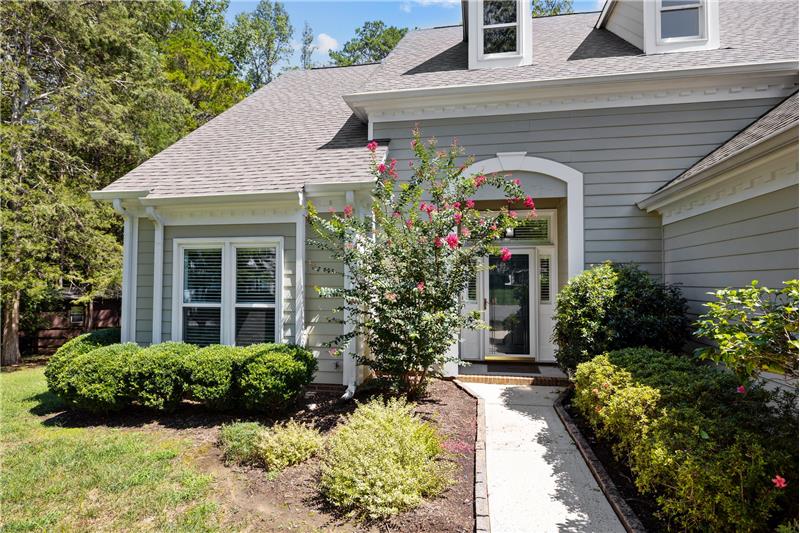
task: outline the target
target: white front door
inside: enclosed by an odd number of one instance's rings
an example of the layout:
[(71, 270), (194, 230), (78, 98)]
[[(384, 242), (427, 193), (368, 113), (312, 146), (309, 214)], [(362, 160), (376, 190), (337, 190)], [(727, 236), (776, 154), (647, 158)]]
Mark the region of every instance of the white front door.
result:
[(483, 258), (482, 270), (464, 294), (464, 312), (478, 311), (489, 329), (462, 331), (459, 350), (461, 358), (467, 360), (514, 358), (529, 358), (538, 362), (555, 362), (554, 346), (551, 340), (553, 323), (552, 318), (557, 281), (555, 277), (557, 272), (555, 246), (522, 247), (508, 246), (513, 255), (509, 261), (503, 262), (496, 256)]

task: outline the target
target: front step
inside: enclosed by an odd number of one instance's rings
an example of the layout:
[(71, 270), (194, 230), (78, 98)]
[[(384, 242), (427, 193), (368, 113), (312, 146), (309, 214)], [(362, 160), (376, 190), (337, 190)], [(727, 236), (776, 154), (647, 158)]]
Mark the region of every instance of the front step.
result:
[(518, 385), (555, 386), (566, 387), (570, 385), (570, 381), (567, 377), (549, 376), (515, 376), (481, 375), (461, 374), (455, 378), (462, 382), (493, 384)]

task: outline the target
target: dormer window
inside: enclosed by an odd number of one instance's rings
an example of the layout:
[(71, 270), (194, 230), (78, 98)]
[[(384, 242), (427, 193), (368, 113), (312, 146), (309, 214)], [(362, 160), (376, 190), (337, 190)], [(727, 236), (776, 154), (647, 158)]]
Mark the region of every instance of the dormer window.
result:
[(517, 5), (516, 1), (500, 0), (483, 0), (482, 5), (483, 16), (482, 41), (482, 47), (483, 55), (518, 53), (518, 20)]
[(644, 50), (646, 54), (652, 54), (715, 49), (719, 48), (719, 25), (718, 0), (655, 0), (644, 2)]
[(499, 68), (526, 65), (532, 63), (531, 14), (529, 0), (469, 0), (464, 21), (467, 26), (467, 35), (469, 54), (469, 68)]
[(703, 37), (702, 32), (703, 25), (702, 20), (702, 0), (661, 0), (658, 22), (660, 39), (664, 41), (672, 39), (699, 39)]

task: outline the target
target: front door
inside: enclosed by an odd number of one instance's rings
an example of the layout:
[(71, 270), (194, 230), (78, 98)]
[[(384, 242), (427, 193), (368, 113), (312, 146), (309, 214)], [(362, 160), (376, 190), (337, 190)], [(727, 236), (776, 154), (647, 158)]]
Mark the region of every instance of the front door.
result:
[(491, 256), (485, 259), (488, 269), (483, 272), (484, 319), (489, 328), (484, 333), (484, 353), (486, 358), (531, 358), (535, 356), (538, 344), (536, 322), (536, 291), (532, 290), (536, 267), (536, 250), (528, 248), (512, 249), (512, 257), (504, 263), (498, 256)]

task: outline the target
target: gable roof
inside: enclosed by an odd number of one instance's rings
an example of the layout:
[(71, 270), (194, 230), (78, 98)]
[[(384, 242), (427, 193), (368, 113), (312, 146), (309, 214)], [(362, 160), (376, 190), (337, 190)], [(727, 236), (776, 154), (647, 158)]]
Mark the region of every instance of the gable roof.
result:
[(794, 93), (726, 142), (703, 158), (677, 177), (662, 187), (657, 192), (665, 191), (678, 185), (708, 170), (729, 160), (737, 155), (762, 143), (784, 132), (798, 127), (798, 93)]
[[(239, 193), (295, 192), (310, 184), (371, 182), (374, 178), (369, 171), (370, 154), (365, 148), (368, 127), (357, 119), (341, 96), (358, 89), (377, 68), (375, 64), (359, 66), (288, 72), (145, 162), (104, 189), (103, 193), (126, 191), (149, 191), (148, 198), (228, 195)], [(379, 156), (387, 147), (381, 146)]]
[(461, 26), (410, 31), (358, 92), (365, 93), (395, 90), (561, 79), (680, 70), (690, 68), (797, 60), (798, 38), (798, 3), (793, 0), (752, 1), (726, 0), (719, 3), (721, 49), (667, 54), (648, 55), (607, 30), (594, 28), (598, 18), (597, 12), (533, 18), (533, 65), (492, 69), (468, 70), (467, 49)]

